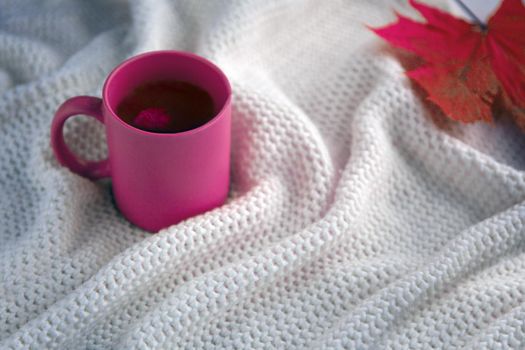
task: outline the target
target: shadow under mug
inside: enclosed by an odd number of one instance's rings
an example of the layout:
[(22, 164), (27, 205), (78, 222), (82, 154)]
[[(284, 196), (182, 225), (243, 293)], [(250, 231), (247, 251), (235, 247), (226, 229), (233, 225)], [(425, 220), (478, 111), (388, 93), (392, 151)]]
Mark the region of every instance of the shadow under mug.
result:
[[(231, 118), (231, 89), (227, 78), (219, 68), (205, 59), (191, 53), (176, 51), (153, 51), (130, 58), (119, 65), (109, 75), (104, 84), (102, 98), (87, 96), (78, 96), (67, 100), (58, 108), (51, 126), (51, 144), (55, 155), (59, 162), (77, 174), (93, 180), (111, 176), (114, 196), (119, 209), (128, 220), (142, 228), (153, 232), (223, 204), (228, 194), (229, 182)], [(205, 124), (187, 131), (175, 133), (155, 133), (136, 128), (123, 121), (116, 113), (118, 104), (138, 86), (144, 83), (159, 80), (175, 80), (189, 82), (206, 90), (213, 99), (215, 116)], [(68, 117), (83, 114), (93, 117), (105, 125), (109, 157), (101, 161), (86, 161), (73, 154), (64, 142), (63, 127)]]

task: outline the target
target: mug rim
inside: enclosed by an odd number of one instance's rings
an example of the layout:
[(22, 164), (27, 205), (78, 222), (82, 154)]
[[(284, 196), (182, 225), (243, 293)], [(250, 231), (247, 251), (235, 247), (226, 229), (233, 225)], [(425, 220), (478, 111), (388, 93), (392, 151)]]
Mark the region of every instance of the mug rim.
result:
[[(131, 57), (123, 61), (112, 70), (104, 82), (103, 89), (102, 99), (105, 109), (126, 128), (131, 131), (149, 136), (164, 137), (173, 137), (189, 135), (202, 131), (212, 125), (223, 115), (225, 110), (230, 104), (232, 92), (230, 83), (223, 71), (216, 65), (207, 59), (191, 52), (174, 50), (156, 50), (142, 53)], [(205, 123), (195, 128), (185, 131), (169, 133), (162, 133), (144, 130), (133, 126), (121, 119), (109, 103), (109, 99), (108, 92), (111, 81), (123, 68), (139, 60), (156, 55), (171, 55), (180, 56), (192, 59), (204, 64), (216, 73), (223, 82), (226, 89), (227, 97), (219, 111), (209, 120)]]

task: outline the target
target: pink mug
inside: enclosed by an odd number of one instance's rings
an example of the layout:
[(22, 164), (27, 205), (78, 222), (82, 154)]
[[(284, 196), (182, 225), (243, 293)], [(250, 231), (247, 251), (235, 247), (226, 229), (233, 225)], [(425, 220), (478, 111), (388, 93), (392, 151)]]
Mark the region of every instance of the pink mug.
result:
[[(219, 68), (205, 59), (190, 53), (175, 51), (154, 51), (135, 56), (123, 62), (110, 73), (104, 84), (102, 98), (87, 96), (79, 96), (68, 99), (58, 108), (51, 126), (51, 144), (55, 155), (59, 162), (77, 174), (93, 180), (111, 176), (114, 196), (118, 207), (127, 219), (138, 226), (149, 231), (157, 231), (191, 216), (201, 213), (223, 204), (228, 194), (229, 182), (231, 115), (231, 89), (227, 78)], [(155, 133), (135, 128), (118, 117), (115, 111), (120, 102), (140, 84), (157, 80), (172, 80), (185, 81), (201, 87), (211, 95), (215, 108), (215, 116), (205, 124), (187, 131), (175, 133)], [(83, 114), (93, 117), (105, 125), (109, 155), (108, 159), (96, 162), (83, 160), (73, 154), (64, 142), (63, 127), (68, 117)]]

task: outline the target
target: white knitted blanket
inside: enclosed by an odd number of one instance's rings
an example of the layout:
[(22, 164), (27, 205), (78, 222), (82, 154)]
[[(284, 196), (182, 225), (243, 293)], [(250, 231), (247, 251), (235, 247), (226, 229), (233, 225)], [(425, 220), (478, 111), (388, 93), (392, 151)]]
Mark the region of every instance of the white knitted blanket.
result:
[[(441, 121), (414, 91), (397, 62), (363, 24), (380, 25), (392, 20), (392, 5), (403, 11), (407, 8), (399, 2), (334, 0), (116, 1), (0, 1), (0, 349), (388, 349), (525, 349), (525, 136), (504, 119), (493, 125), (461, 125)], [(105, 75), (120, 61), (142, 51), (170, 48), (193, 51), (215, 61), (230, 77), (234, 91), (231, 195), (226, 205), (152, 235), (129, 224), (113, 206), (110, 182), (92, 183), (57, 165), (49, 146), (49, 126), (55, 110), (64, 99), (79, 94), (99, 95)], [(102, 127), (84, 116), (68, 123), (68, 140), (78, 152), (92, 158), (105, 155)]]

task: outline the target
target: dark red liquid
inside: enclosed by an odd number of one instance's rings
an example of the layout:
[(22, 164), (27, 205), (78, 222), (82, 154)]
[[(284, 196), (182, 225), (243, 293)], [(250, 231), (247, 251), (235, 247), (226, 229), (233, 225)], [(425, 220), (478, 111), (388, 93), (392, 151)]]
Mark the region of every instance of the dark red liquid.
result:
[(214, 107), (212, 98), (206, 91), (197, 86), (186, 82), (166, 80), (147, 83), (136, 88), (127, 96), (122, 101), (117, 108), (117, 113), (120, 118), (129, 124), (135, 127), (140, 127), (134, 124), (134, 119), (143, 111), (149, 108), (162, 108), (170, 118), (169, 123), (160, 129), (150, 130), (141, 128), (145, 130), (166, 133), (175, 133), (190, 130), (198, 127), (206, 123), (214, 117)]

